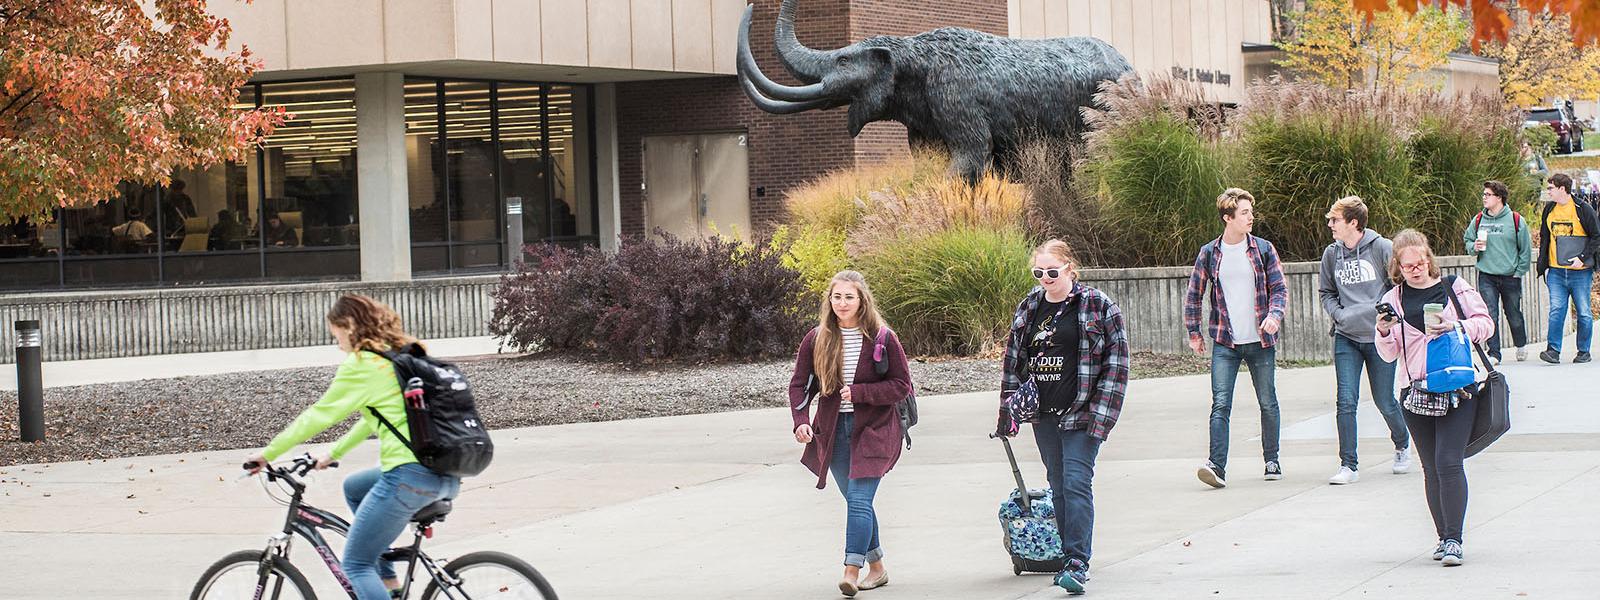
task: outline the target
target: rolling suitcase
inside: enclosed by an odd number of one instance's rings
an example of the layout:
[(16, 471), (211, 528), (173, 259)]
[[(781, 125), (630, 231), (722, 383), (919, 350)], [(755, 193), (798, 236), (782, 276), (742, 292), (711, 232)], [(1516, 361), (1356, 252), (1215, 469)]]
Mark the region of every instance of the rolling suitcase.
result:
[[(1056, 573), (1064, 569), (1064, 561), (1051, 493), (1049, 489), (1029, 490), (1024, 483), (1008, 438), (1000, 436), (1013, 472), (1017, 487), (999, 507), (999, 519), (1004, 534), (1003, 543), (1011, 558), (1014, 574), (1019, 575), (1026, 572)], [(1021, 499), (1024, 493), (1029, 497), (1027, 503)]]

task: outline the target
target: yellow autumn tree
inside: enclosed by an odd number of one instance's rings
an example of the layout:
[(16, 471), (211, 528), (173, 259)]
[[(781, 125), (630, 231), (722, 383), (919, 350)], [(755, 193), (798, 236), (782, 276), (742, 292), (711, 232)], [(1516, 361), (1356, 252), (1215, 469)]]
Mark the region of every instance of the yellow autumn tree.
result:
[(1447, 62), (1449, 53), (1467, 41), (1469, 25), (1458, 13), (1431, 6), (1420, 7), (1417, 11), (1391, 10), (1375, 13), (1370, 20), (1347, 0), (1310, 0), (1295, 20), (1296, 37), (1281, 44), (1287, 56), (1276, 63), (1295, 72), (1301, 77), (1315, 80), (1337, 89), (1412, 89), (1437, 87), (1437, 82), (1427, 80), (1422, 74)]
[(1504, 43), (1493, 42), (1483, 45), (1484, 55), (1500, 60), (1500, 87), (1508, 106), (1523, 108), (1543, 104), (1550, 98), (1594, 97), (1600, 94), (1600, 45), (1590, 44), (1582, 48), (1576, 46), (1570, 33), (1570, 16), (1563, 14), (1518, 10), (1512, 12), (1513, 24)]

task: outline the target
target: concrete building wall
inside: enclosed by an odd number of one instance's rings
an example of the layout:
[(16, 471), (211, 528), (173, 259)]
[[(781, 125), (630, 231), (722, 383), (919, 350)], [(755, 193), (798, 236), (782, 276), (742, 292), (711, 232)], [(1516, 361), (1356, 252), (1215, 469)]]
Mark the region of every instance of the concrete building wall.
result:
[(212, 2), (207, 9), (230, 21), (234, 29), (232, 47), (247, 46), (263, 63), (263, 71), (278, 73), (439, 61), (477, 61), (705, 74), (733, 74), (734, 35), (744, 0), (311, 0), (261, 0), (254, 2)]
[(1097, 37), (1115, 46), (1141, 74), (1168, 73), (1198, 81), (1219, 102), (1241, 102), (1248, 83), (1244, 56), (1240, 49), (1245, 44), (1271, 43), (1270, 6), (1268, 0), (1007, 0), (1008, 30), (1012, 37), (1033, 38), (1084, 36)]

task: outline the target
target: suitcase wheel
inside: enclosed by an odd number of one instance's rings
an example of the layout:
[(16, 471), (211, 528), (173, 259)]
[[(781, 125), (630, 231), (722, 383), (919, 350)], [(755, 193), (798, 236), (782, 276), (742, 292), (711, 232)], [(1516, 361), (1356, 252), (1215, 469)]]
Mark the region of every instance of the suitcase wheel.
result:
[(1011, 557), (1014, 575), (1020, 576), (1024, 573), (1023, 559), (1014, 555)]

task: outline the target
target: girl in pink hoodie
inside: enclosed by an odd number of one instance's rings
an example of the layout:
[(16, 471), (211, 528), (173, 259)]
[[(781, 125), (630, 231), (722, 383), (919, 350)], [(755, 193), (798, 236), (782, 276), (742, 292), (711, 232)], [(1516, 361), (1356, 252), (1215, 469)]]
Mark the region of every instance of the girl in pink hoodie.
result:
[[(1489, 338), (1495, 328), (1480, 294), (1462, 278), (1443, 279), (1426, 236), (1409, 228), (1396, 235), (1387, 273), (1397, 285), (1382, 298), (1394, 311), (1381, 311), (1376, 326), (1375, 346), (1385, 360), (1400, 358), (1409, 386), (1405, 392), (1404, 415), (1424, 470), (1426, 497), (1439, 539), (1433, 558), (1450, 567), (1462, 564), (1462, 532), (1467, 500), (1467, 484), (1463, 465), (1465, 450), (1473, 423), (1473, 411), (1460, 403), (1470, 402), (1470, 388), (1437, 394), (1424, 390), (1428, 341), (1459, 328), (1476, 344)], [(1413, 400), (1435, 400), (1431, 404), (1455, 405), (1439, 417), (1420, 413), (1426, 403)], [(1437, 323), (1426, 323), (1423, 306), (1432, 303), (1445, 305)], [(1450, 290), (1460, 302), (1459, 310), (1451, 300)]]

